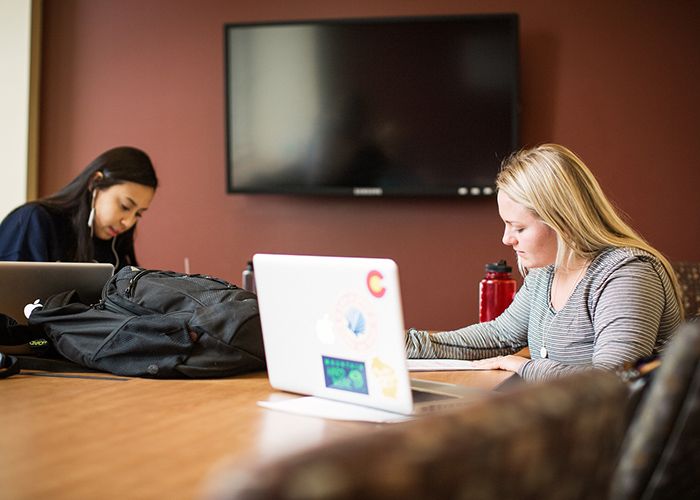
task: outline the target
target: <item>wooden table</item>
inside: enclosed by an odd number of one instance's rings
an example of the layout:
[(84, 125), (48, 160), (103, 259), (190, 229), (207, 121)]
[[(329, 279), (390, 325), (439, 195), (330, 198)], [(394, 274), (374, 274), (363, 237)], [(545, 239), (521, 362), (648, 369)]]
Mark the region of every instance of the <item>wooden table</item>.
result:
[[(25, 372), (0, 382), (0, 496), (3, 500), (26, 499), (98, 499), (195, 498), (201, 494), (204, 480), (222, 464), (247, 457), (270, 457), (327, 440), (386, 424), (332, 421), (271, 411), (257, 406), (255, 402), (294, 396), (271, 390), (265, 373), (215, 380), (155, 380), (119, 377), (99, 374), (52, 374), (41, 372)], [(415, 377), (491, 389), (510, 376), (507, 371), (479, 372), (434, 372), (414, 373)]]

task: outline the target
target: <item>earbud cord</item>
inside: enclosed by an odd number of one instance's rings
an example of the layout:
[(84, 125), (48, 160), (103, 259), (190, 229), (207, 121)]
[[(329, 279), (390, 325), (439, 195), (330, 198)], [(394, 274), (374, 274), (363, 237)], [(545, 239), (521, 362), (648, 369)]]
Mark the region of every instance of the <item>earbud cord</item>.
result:
[(119, 258), (115, 248), (116, 242), (116, 236), (114, 236), (112, 240), (112, 244), (111, 246), (112, 252), (115, 258), (115, 270), (119, 270)]

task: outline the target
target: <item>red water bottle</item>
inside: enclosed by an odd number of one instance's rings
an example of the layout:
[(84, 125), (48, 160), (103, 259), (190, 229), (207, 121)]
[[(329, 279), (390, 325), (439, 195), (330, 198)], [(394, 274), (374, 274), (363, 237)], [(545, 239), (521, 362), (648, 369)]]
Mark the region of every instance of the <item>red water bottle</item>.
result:
[(485, 266), (486, 274), (485, 278), (481, 280), (479, 287), (480, 292), (479, 297), (479, 322), (489, 321), (496, 318), (509, 306), (513, 299), (516, 291), (516, 281), (511, 277), (512, 268), (508, 266), (505, 260), (501, 260), (496, 263), (490, 263)]

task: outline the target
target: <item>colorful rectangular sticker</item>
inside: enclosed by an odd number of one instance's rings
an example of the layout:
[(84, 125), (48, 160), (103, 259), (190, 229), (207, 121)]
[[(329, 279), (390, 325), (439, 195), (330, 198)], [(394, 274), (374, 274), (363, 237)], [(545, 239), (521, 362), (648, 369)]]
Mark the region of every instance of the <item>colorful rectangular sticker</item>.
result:
[(368, 394), (368, 390), (366, 374), (365, 363), (351, 360), (322, 356), (325, 381), (325, 387), (364, 394)]

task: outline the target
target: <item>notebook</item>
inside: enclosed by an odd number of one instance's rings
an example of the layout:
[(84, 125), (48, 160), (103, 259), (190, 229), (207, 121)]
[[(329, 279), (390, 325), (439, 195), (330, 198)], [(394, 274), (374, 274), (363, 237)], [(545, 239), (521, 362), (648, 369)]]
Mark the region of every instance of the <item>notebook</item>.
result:
[(24, 313), (25, 306), (32, 303), (38, 299), (44, 299), (53, 294), (73, 289), (77, 290), (82, 301), (89, 304), (98, 302), (101, 296), (102, 288), (114, 272), (114, 268), (111, 264), (101, 263), (28, 262), (0, 261), (0, 312), (5, 314), (21, 324), (27, 324), (27, 319)]
[(389, 259), (262, 254), (256, 254), (253, 260), (269, 380), (272, 387), (281, 390), (357, 404), (407, 415), (426, 413), (467, 402), (484, 391), (457, 385), (410, 379), (405, 352), (405, 335), (397, 264)]

